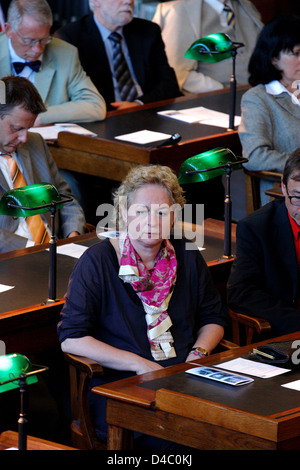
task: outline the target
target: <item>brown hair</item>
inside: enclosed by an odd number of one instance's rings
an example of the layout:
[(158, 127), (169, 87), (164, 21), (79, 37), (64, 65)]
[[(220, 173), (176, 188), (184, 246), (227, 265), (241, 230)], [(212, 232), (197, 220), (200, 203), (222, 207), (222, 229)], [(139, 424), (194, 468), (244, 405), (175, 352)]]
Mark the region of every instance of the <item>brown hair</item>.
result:
[(1, 79), (5, 86), (5, 104), (0, 103), (0, 120), (6, 115), (10, 113), (12, 109), (18, 106), (35, 115), (39, 114), (46, 111), (45, 106), (37, 90), (31, 82), (25, 78), (19, 77), (9, 76)]
[(282, 180), (284, 185), (287, 186), (288, 183), (290, 179), (292, 179), (296, 181), (300, 181), (300, 148), (297, 148), (289, 157), (284, 167)]

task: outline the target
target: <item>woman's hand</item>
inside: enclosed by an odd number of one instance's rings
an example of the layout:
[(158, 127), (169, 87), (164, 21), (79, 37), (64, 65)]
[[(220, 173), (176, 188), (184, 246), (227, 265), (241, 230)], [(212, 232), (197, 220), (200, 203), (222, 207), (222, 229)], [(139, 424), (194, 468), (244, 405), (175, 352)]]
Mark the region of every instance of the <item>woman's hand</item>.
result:
[[(201, 358), (199, 355), (196, 355), (192, 352), (190, 352), (187, 357), (185, 361), (186, 362), (191, 362)], [(203, 357), (205, 357), (204, 354)]]
[(163, 367), (159, 364), (157, 362), (153, 362), (142, 358), (140, 358), (140, 361), (138, 361), (136, 372), (137, 376), (138, 375), (148, 372), (163, 369)]

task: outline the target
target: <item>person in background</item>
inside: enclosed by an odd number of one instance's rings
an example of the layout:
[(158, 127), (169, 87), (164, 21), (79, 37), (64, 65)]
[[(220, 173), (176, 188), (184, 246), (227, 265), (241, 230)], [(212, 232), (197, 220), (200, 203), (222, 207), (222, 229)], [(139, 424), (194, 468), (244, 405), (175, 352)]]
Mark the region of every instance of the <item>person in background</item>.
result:
[(5, 18), (1, 3), (0, 1), (0, 34), (4, 29)]
[(170, 64), (175, 70), (180, 89), (185, 93), (198, 93), (221, 89), (225, 86), (229, 86), (229, 82), (232, 72), (232, 61), (228, 60), (213, 64), (195, 61), (184, 57), (185, 53), (194, 42), (204, 36), (215, 33), (226, 33), (232, 41), (244, 43), (245, 47), (239, 48), (236, 60), (236, 76), (238, 84), (245, 84), (249, 81), (247, 69), (249, 60), (256, 43), (257, 38), (262, 28), (261, 16), (251, 1), (245, 0), (177, 0), (158, 4), (153, 21), (160, 25), (162, 32), (162, 37), (166, 47), (166, 53)]
[[(115, 206), (120, 234), (117, 238), (106, 239), (90, 248), (82, 255), (71, 276), (58, 329), (59, 338), (63, 352), (86, 356), (100, 363), (106, 370), (99, 384), (193, 360), (211, 353), (224, 335), (224, 321), (220, 298), (212, 281), (205, 262), (196, 246), (192, 244), (186, 247), (186, 240), (175, 239), (170, 235), (176, 216), (176, 207), (182, 207), (185, 201), (176, 176), (168, 167), (155, 165), (137, 167), (131, 170), (115, 194)], [(91, 416), (100, 439), (106, 440), (105, 401), (91, 393)]]
[(55, 36), (69, 42), (78, 48), (81, 64), (105, 100), (107, 105), (108, 109), (118, 109), (176, 97), (180, 95), (175, 73), (168, 63), (159, 27), (148, 20), (133, 17), (134, 9), (134, 0), (89, 0), (91, 12), (79, 20), (71, 23), (56, 31)]
[(288, 157), (284, 168), (281, 186), (284, 198), (277, 199), (265, 205), (237, 223), (237, 245), (236, 258), (234, 262), (228, 284), (228, 304), (233, 310), (247, 315), (264, 318), (271, 324), (273, 337), (300, 330), (300, 312), (299, 277), (300, 247), (299, 235), (300, 231), (300, 147)]
[[(69, 186), (61, 177), (45, 142), (38, 133), (28, 133), (28, 129), (31, 128), (37, 117), (41, 113), (45, 112), (45, 106), (39, 94), (33, 84), (28, 80), (22, 77), (4, 77), (0, 83), (5, 86), (5, 103), (0, 103), (0, 199), (8, 191), (19, 187), (42, 182), (51, 183), (59, 192), (69, 196), (71, 195)], [(23, 219), (0, 214), (0, 253), (22, 248), (49, 241), (50, 225), (50, 211), (40, 215)], [(82, 209), (74, 198), (73, 201), (63, 204), (56, 217), (56, 235), (60, 238), (74, 237), (85, 232), (85, 218)], [(33, 227), (32, 222), (37, 224), (38, 231)]]
[[(300, 80), (300, 18), (288, 15), (276, 18), (265, 25), (258, 40), (249, 64), (249, 82), (253, 87), (243, 95), (241, 104), (242, 114), (242, 120), (238, 130), (243, 150), (243, 156), (249, 160), (244, 166), (250, 171), (276, 171), (282, 173), (285, 164), (290, 154), (300, 146), (300, 136), (299, 132), (300, 120), (299, 84)], [(260, 184), (260, 192), (261, 206), (269, 202), (269, 198), (264, 192), (275, 184), (262, 178)]]
[(8, 8), (7, 21), (4, 25), (4, 33), (0, 33), (0, 77), (12, 75), (22, 76), (29, 79), (35, 86), (39, 92), (46, 107), (46, 111), (38, 116), (32, 125), (38, 126), (58, 122), (85, 122), (103, 120), (106, 115), (106, 108), (104, 100), (82, 68), (78, 56), (78, 52), (75, 47), (49, 35), (52, 24), (52, 12), (46, 0), (12, 0)]

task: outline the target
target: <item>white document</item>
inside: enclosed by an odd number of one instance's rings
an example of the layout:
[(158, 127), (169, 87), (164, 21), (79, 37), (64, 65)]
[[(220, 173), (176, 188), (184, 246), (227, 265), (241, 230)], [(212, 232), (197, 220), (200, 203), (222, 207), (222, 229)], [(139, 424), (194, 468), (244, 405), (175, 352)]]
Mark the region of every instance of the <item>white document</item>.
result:
[(161, 140), (167, 139), (171, 137), (171, 135), (159, 132), (152, 131), (147, 130), (143, 130), (119, 136), (114, 137), (116, 138), (116, 139), (140, 144), (145, 144), (155, 142)]
[(0, 285), (0, 293), (5, 292), (9, 290), (14, 288), (14, 286), (9, 286), (1, 284)]
[(242, 358), (237, 358), (232, 360), (215, 366), (216, 367), (239, 373), (241, 373), (261, 378), (268, 378), (276, 376), (290, 371), (290, 369), (286, 369), (263, 363), (260, 363), (246, 359)]
[(289, 382), (291, 383), (282, 384), (283, 387), (298, 391), (300, 391), (300, 380), (295, 380), (297, 381)]
[(76, 134), (92, 136), (98, 135), (74, 123), (59, 123), (51, 126), (34, 127), (29, 129), (29, 132), (39, 133), (45, 140), (57, 140), (58, 133), (63, 131), (66, 132), (76, 133)]
[[(213, 110), (201, 106), (197, 107), (179, 110), (173, 110), (161, 111), (157, 114), (164, 116), (182, 121), (188, 123), (199, 123), (208, 125), (212, 126), (228, 128), (229, 124), (229, 115), (225, 113), (220, 112)], [(235, 120), (234, 124), (239, 125), (241, 118), (240, 116), (235, 116)]]
[[(88, 247), (73, 243), (62, 245), (56, 247), (57, 254), (60, 254), (76, 258), (78, 259), (85, 251)], [(46, 250), (49, 251), (49, 249)]]

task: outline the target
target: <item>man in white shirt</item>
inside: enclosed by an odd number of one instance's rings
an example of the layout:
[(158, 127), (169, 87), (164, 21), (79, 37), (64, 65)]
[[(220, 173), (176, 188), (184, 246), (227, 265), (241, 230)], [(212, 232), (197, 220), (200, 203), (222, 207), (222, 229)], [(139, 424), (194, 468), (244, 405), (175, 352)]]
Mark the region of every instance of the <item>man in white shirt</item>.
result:
[(170, 64), (175, 70), (180, 88), (184, 93), (196, 93), (216, 90), (228, 86), (232, 72), (232, 63), (231, 59), (216, 63), (208, 63), (195, 61), (185, 58), (184, 54), (194, 42), (204, 36), (215, 33), (225, 33), (235, 42), (242, 42), (245, 46), (239, 49), (236, 61), (236, 76), (238, 85), (248, 83), (248, 63), (256, 42), (259, 33), (263, 26), (260, 15), (252, 3), (247, 0), (227, 0), (225, 4), (233, 10), (234, 20), (228, 26), (226, 13), (223, 11), (225, 0), (176, 0), (158, 5), (153, 21), (161, 26), (163, 39), (166, 47), (166, 53)]

